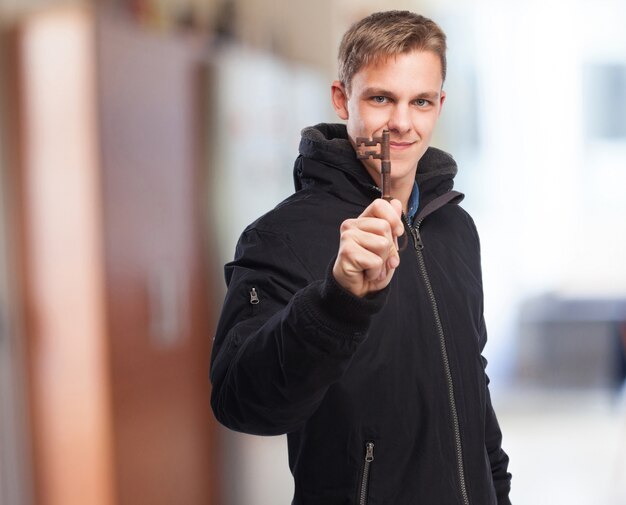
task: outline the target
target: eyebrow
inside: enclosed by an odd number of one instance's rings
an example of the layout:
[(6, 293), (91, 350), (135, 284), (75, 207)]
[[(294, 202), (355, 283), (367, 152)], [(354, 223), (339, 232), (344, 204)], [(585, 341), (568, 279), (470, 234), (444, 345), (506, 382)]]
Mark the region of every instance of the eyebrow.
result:
[[(362, 96), (386, 96), (397, 100), (397, 95), (390, 91), (383, 88), (375, 87), (368, 87), (362, 91)], [(418, 94), (412, 98), (412, 100), (423, 99), (427, 99), (435, 101), (440, 97), (440, 92), (436, 91), (426, 91)]]

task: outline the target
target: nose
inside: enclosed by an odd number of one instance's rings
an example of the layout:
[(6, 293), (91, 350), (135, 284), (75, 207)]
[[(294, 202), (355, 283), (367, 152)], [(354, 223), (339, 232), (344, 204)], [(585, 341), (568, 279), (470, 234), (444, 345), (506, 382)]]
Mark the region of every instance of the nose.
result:
[(405, 105), (399, 103), (394, 106), (388, 121), (388, 129), (393, 132), (397, 134), (403, 134), (408, 132), (411, 128), (410, 114), (409, 107)]

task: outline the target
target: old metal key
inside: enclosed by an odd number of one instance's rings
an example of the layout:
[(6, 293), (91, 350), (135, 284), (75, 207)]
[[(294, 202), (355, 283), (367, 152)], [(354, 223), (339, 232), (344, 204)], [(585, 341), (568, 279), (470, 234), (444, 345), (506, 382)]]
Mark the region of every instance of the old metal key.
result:
[[(369, 158), (381, 160), (381, 186), (382, 198), (388, 201), (392, 199), (390, 192), (391, 182), (390, 180), (391, 168), (389, 138), (389, 130), (383, 130), (382, 137), (374, 137), (371, 139), (364, 137), (356, 137), (357, 159), (367, 159)], [(380, 146), (380, 150), (360, 150), (366, 147), (375, 147)]]
[[(357, 153), (357, 159), (367, 159), (369, 158), (381, 160), (381, 188), (382, 198), (390, 202), (393, 198), (390, 193), (391, 185), (390, 177), (391, 173), (390, 148), (389, 143), (389, 130), (383, 130), (382, 137), (374, 137), (371, 139), (364, 137), (356, 137)], [(408, 242), (406, 233), (399, 239), (403, 239), (397, 247), (398, 251), (405, 249)], [(366, 147), (374, 147), (379, 145), (381, 150), (360, 150)]]

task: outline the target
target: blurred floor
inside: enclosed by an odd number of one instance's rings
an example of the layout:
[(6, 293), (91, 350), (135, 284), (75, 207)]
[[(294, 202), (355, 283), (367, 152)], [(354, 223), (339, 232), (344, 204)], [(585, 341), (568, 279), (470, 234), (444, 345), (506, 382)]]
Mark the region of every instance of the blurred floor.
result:
[(510, 470), (513, 474), (512, 502), (518, 505), (581, 505), (586, 504), (621, 505), (626, 504), (626, 410), (623, 399), (605, 392), (582, 392), (577, 390), (570, 392), (519, 392), (496, 395), (494, 400), (504, 435), (504, 445), (511, 458)]

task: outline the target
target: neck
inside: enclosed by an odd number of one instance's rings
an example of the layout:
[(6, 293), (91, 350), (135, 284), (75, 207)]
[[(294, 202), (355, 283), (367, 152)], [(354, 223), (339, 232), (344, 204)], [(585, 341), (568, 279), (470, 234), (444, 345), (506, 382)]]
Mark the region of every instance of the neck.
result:
[[(400, 180), (392, 179), (391, 184), (390, 193), (393, 198), (398, 200), (401, 202), (403, 210), (406, 214), (410, 196), (413, 189), (415, 178), (415, 172), (413, 172)], [(381, 174), (367, 166), (365, 167), (380, 189), (381, 186)]]
[(391, 193), (393, 197), (399, 200), (402, 204), (402, 208), (404, 213), (406, 214), (408, 209), (408, 204), (411, 193), (413, 189), (413, 181), (412, 179), (410, 185), (404, 184), (397, 188), (394, 188), (394, 184), (392, 182), (392, 189)]

